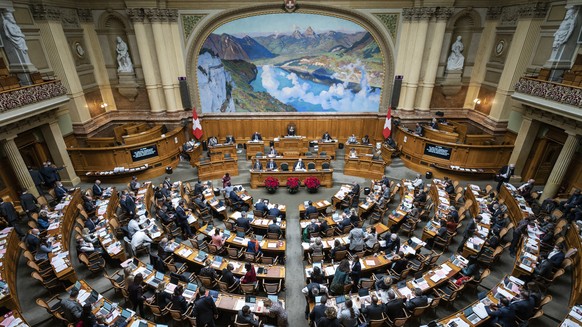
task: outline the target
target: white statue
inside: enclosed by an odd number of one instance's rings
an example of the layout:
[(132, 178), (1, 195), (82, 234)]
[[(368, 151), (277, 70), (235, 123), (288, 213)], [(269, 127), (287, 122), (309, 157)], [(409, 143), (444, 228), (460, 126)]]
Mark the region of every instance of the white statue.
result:
[(3, 12), (3, 26), (5, 34), (8, 40), (14, 44), (15, 48), (21, 51), (27, 55), (28, 48), (26, 44), (25, 36), (17, 24), (11, 11), (8, 10)]
[(572, 7), (572, 8), (568, 9), (564, 18), (558, 29), (554, 34), (553, 49), (557, 49), (562, 45), (567, 42), (568, 39), (572, 33), (575, 26), (576, 9)]
[(127, 44), (122, 40), (120, 36), (117, 36), (117, 43), (116, 47), (118, 67), (118, 72), (133, 72), (133, 68), (132, 64), (130, 56), (129, 58), (128, 48)]
[(458, 35), (456, 40), (453, 44), (451, 48), (451, 53), (448, 58), (447, 62), (447, 66), (446, 70), (451, 71), (462, 70), (464, 63), (464, 57), (461, 52), (464, 50), (464, 46), (461, 41), (462, 37)]

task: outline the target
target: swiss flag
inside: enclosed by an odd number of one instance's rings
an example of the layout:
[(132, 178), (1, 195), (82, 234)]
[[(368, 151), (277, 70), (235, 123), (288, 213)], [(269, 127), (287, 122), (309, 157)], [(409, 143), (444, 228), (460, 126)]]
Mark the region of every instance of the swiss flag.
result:
[(201, 124), (196, 112), (196, 108), (193, 108), (192, 111), (192, 124), (193, 122), (192, 128), (192, 132), (194, 136), (198, 139), (199, 139), (202, 137), (203, 133)]
[(391, 107), (389, 107), (388, 110), (386, 118), (385, 123), (383, 130), (383, 135), (386, 140), (391, 134)]

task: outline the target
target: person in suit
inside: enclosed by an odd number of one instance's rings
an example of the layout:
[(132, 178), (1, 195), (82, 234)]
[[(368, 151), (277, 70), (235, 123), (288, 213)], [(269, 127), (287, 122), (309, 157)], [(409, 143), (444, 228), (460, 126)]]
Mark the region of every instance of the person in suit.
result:
[(393, 271), (397, 274), (399, 274), (407, 268), (408, 264), (408, 260), (404, 257), (404, 254), (401, 250), (398, 254), (393, 257), (393, 261), (391, 264), (389, 269)]
[(214, 136), (212, 136), (208, 138), (208, 142), (207, 143), (208, 147), (213, 147), (217, 145), (218, 143), (218, 139)]
[(416, 134), (416, 135), (421, 137), (424, 136), (424, 128), (419, 124), (421, 123), (416, 123), (415, 128), (414, 134)]
[(503, 166), (499, 171), (497, 175), (498, 183), (497, 187), (497, 191), (499, 192), (503, 183), (507, 183), (513, 175), (514, 174), (515, 164), (508, 164), (510, 165)]
[(167, 188), (169, 190), (173, 189), (172, 188), (172, 185), (171, 180), (169, 176), (164, 177), (163, 186)]
[(244, 305), (241, 310), (238, 311), (237, 316), (237, 321), (240, 323), (251, 324), (249, 325), (254, 326), (258, 327), (260, 323), (260, 322), (256, 316), (252, 313), (249, 306), (248, 305)]
[(70, 292), (68, 298), (61, 300), (61, 306), (64, 310), (64, 317), (69, 321), (74, 322), (78, 321), (81, 317), (83, 310), (83, 308), (77, 298), (79, 293), (79, 289), (73, 288)]
[(161, 189), (160, 191), (163, 196), (166, 200), (169, 200), (171, 197), (171, 189), (166, 186), (168, 185), (163, 184)]
[(280, 226), (277, 223), (277, 219), (275, 218), (274, 217), (272, 221), (269, 225), (267, 231), (269, 233), (275, 233), (279, 235), (279, 238), (282, 234), (282, 231)]
[[(98, 220), (97, 216), (94, 215), (85, 221), (85, 225), (84, 227), (88, 229), (91, 233), (95, 232), (98, 222), (97, 220)], [(130, 236), (131, 238), (131, 235)]]
[(337, 309), (334, 307), (327, 307), (325, 311), (325, 316), (319, 319), (316, 323), (318, 327), (341, 327), (340, 321), (337, 317)]
[(234, 267), (232, 263), (228, 263), (227, 267), (222, 270), (222, 275), (221, 279), (224, 283), (225, 281), (229, 287), (229, 288), (233, 288), (236, 284), (240, 283), (239, 279), (235, 277), (233, 273)]
[(183, 234), (187, 235), (190, 239), (190, 237), (195, 236), (194, 235), (191, 230), (190, 226), (188, 222), (188, 216), (184, 208), (183, 209), (184, 204), (184, 200), (179, 200), (179, 204), (176, 208), (175, 213), (176, 211), (176, 222), (180, 227), (182, 230)]
[(194, 303), (194, 309), (192, 313), (193, 316), (196, 317), (196, 326), (203, 326), (214, 327), (215, 325), (214, 321), (218, 316), (218, 311), (214, 301), (210, 295), (206, 294), (208, 292), (204, 286), (200, 286), (196, 301)]
[(255, 210), (259, 211), (264, 213), (268, 211), (268, 200), (261, 200), (263, 201), (258, 201), (255, 205)]
[(41, 173), (36, 169), (34, 169), (30, 166), (28, 166), (28, 170), (39, 194), (39, 195), (43, 195), (44, 193), (43, 188), (42, 190), (42, 185), (45, 184), (44, 179)]
[(359, 196), (360, 192), (360, 185), (358, 183), (354, 182), (353, 181), (353, 186), (350, 192), (350, 194), (355, 196)]
[(251, 220), (247, 218), (247, 215), (245, 211), (243, 211), (242, 213), (241, 211), (241, 215), (238, 219), (237, 217), (236, 224), (239, 228), (240, 227), (244, 228), (245, 232), (249, 231), (251, 228), (250, 221)]
[(327, 131), (323, 134), (322, 139), (322, 141), (327, 142), (332, 141), (332, 139), (329, 133)]
[(385, 144), (389, 146), (390, 148), (395, 149), (396, 149), (397, 145), (393, 138), (392, 137), (388, 137), (385, 141)]
[(362, 309), (362, 313), (368, 322), (371, 320), (377, 320), (382, 319), (382, 315), (385, 311), (385, 307), (384, 304), (380, 303), (379, 299), (376, 295), (372, 295), (370, 301), (371, 303)]
[[(305, 295), (306, 301), (305, 318), (307, 319), (309, 315), (309, 304), (310, 302), (314, 302), (317, 296), (327, 294), (328, 290), (326, 286), (322, 284), (314, 282), (312, 282), (308, 284), (302, 289), (302, 293)], [(327, 302), (327, 298), (326, 301), (324, 302)]]
[(529, 291), (524, 290), (509, 303), (509, 309), (513, 310), (517, 318), (527, 321), (534, 314), (533, 310), (535, 305), (535, 300), (530, 297)]
[(161, 308), (165, 308), (170, 301), (172, 296), (168, 293), (164, 291), (167, 285), (165, 281), (163, 281), (158, 284), (158, 286), (154, 295), (154, 302), (157, 306)]
[(231, 135), (227, 135), (225, 139), (225, 144), (229, 144), (228, 145), (236, 143), (236, 142), (235, 138)]
[(54, 188), (55, 196), (58, 202), (60, 202), (66, 195), (68, 193), (66, 189), (65, 189), (60, 181), (56, 181), (55, 187)]
[(143, 285), (142, 286), (143, 281), (143, 277), (141, 273), (137, 273), (134, 277), (134, 281), (128, 287), (129, 299), (133, 307), (132, 308), (135, 312), (139, 312), (139, 315), (144, 316), (145, 315), (143, 304), (145, 299)]
[(271, 146), (269, 151), (268, 154), (270, 156), (276, 156), (277, 154), (277, 152), (275, 148), (273, 147), (275, 146)]
[(296, 136), (296, 131), (294, 126), (293, 125), (289, 125), (287, 129), (287, 135), (290, 136)]
[(346, 143), (349, 144), (357, 144), (358, 142), (356, 137), (355, 134), (351, 134), (353, 135), (349, 136)]
[(40, 241), (40, 230), (35, 228), (29, 230), (28, 234), (24, 237), (23, 241), (29, 251), (34, 253), (37, 249), (39, 247)]
[(581, 204), (582, 204), (582, 193), (580, 190), (576, 189), (572, 195), (568, 198), (568, 200), (560, 202), (559, 207), (560, 205), (560, 210), (561, 210), (565, 213), (569, 213), (570, 211), (574, 209)]
[(103, 194), (103, 190), (101, 186), (101, 181), (97, 179), (92, 187), (92, 191), (94, 196), (97, 197), (101, 197)]
[(314, 326), (314, 323), (318, 321), (320, 319), (325, 316), (325, 311), (327, 307), (326, 304), (329, 298), (325, 295), (323, 295), (320, 300), (320, 303), (315, 305), (311, 312), (309, 314), (310, 326)]
[(415, 308), (420, 307), (426, 306), (428, 303), (428, 298), (425, 294), (424, 296), (420, 288), (415, 288), (414, 293), (415, 293), (415, 297), (413, 298), (409, 295), (407, 300), (405, 304), (405, 307), (409, 312), (413, 312)]
[(308, 217), (309, 217), (310, 214), (314, 213), (318, 213), (317, 209), (314, 207), (312, 201), (308, 201), (308, 205), (306, 209), (305, 210), (305, 216)]
[(427, 201), (427, 195), (425, 191), (423, 190), (421, 190), (418, 194), (418, 195), (414, 197), (414, 202), (423, 203)]
[(351, 225), (352, 223), (350, 218), (346, 213), (342, 213), (343, 220), (339, 223), (339, 228), (342, 230), (347, 227)]
[(438, 123), (436, 118), (433, 118), (429, 125), (432, 129), (438, 130)]
[(40, 170), (40, 174), (41, 174), (46, 186), (49, 188), (52, 188), (55, 182), (60, 179), (58, 173), (58, 171), (64, 169), (64, 166), (59, 168), (54, 167), (51, 163), (47, 161), (43, 165), (43, 166)]
[(463, 234), (463, 238), (459, 245), (458, 249), (457, 247), (457, 252), (462, 252), (465, 242), (470, 238), (471, 238), (477, 229), (477, 225), (482, 221), (482, 216), (480, 215), (476, 215), (478, 216), (474, 218), (469, 221), (468, 225)]
[(400, 240), (397, 234), (388, 232), (384, 235), (384, 240), (386, 241), (386, 245), (385, 252), (388, 253), (394, 253), (398, 251), (400, 247)]
[(199, 195), (195, 197), (194, 202), (197, 207), (201, 209), (200, 210), (208, 209), (208, 205), (206, 204), (202, 195)]
[(554, 246), (553, 250), (548, 254), (548, 260), (552, 263), (553, 267), (557, 268), (561, 266), (565, 258), (565, 254), (564, 254), (562, 245), (560, 244)]
[(200, 180), (197, 180), (197, 182), (194, 187), (194, 195), (198, 195), (202, 194), (205, 188), (203, 184), (202, 184)]
[(297, 162), (293, 165), (293, 169), (294, 171), (299, 170), (303, 170), (307, 168), (300, 157)]
[(362, 138), (361, 143), (364, 145), (369, 145), (370, 143), (369, 137), (370, 136), (366, 135)]
[(281, 216), (281, 212), (277, 205), (274, 205), (270, 210), (269, 208), (268, 215), (276, 217), (280, 217)]
[(133, 176), (131, 181), (130, 182), (130, 190), (136, 193), (138, 192), (141, 185), (138, 181), (138, 180), (137, 176)]
[(270, 159), (267, 164), (266, 169), (269, 170), (275, 170), (277, 169), (277, 165), (274, 161), (273, 159)]
[(36, 198), (31, 194), (27, 191), (26, 190), (21, 193), (20, 199), (21, 205), (24, 210), (29, 216), (33, 213), (35, 213), (39, 212), (39, 209), (37, 205), (38, 203)]
[(553, 265), (551, 261), (549, 260), (548, 259), (546, 255), (542, 255), (541, 260), (536, 266), (534, 269), (532, 277), (537, 278), (542, 278), (547, 279), (551, 278), (552, 274)]
[(262, 141), (262, 137), (260, 133), (259, 132), (255, 132), (251, 137), (251, 141)]
[(385, 312), (391, 321), (394, 321), (395, 319), (404, 317), (404, 300), (396, 297), (393, 290), (388, 290), (388, 301), (384, 304), (385, 308)]
[(490, 306), (486, 306), (485, 309), (487, 313), (491, 319), (491, 324), (493, 325), (497, 324), (503, 327), (513, 327), (515, 324), (515, 311), (509, 307), (509, 300), (503, 296), (500, 300), (500, 305), (491, 304)]
[(233, 207), (237, 207), (243, 205), (244, 203), (244, 202), (240, 196), (234, 191), (231, 191), (229, 195), (229, 197), (231, 201)]
[(254, 170), (262, 170), (263, 168), (263, 167), (259, 159), (256, 159), (254, 163), (253, 164), (251, 169)]
[(358, 291), (358, 286), (361, 275), (361, 271), (362, 269), (361, 265), (360, 260), (354, 260), (351, 265), (350, 271), (350, 275), (352, 282), (353, 280), (352, 288), (352, 292), (357, 293)]
[(182, 285), (178, 285), (174, 290), (174, 292), (171, 297), (172, 309), (180, 311), (183, 314), (187, 311), (188, 307), (188, 303), (184, 296), (183, 297), (183, 292), (184, 290)]

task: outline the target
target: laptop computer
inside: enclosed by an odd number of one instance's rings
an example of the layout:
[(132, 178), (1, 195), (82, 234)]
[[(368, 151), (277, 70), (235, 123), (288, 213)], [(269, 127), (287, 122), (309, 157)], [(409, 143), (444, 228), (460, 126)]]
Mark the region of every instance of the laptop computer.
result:
[[(268, 295), (267, 297), (273, 302), (278, 302), (278, 296), (276, 295)], [(318, 301), (315, 302), (318, 303), (321, 301), (318, 302)], [(321, 298), (321, 296), (318, 297)], [(317, 297), (315, 298), (317, 299)]]
[(93, 305), (96, 301), (97, 303), (98, 297), (99, 299), (99, 294), (96, 290), (92, 290), (90, 294), (90, 295), (85, 302), (85, 304), (88, 304)]
[(218, 298), (219, 294), (219, 292), (215, 290), (208, 290), (208, 295), (212, 297), (214, 302), (216, 302)]
[(74, 290), (79, 291), (81, 288), (81, 284), (78, 280), (74, 285), (75, 286), (71, 289), (71, 293)]
[(109, 302), (105, 301), (103, 304), (102, 308), (99, 310), (99, 314), (103, 316), (107, 316), (110, 312), (112, 308), (111, 304)]
[(343, 303), (347, 300), (346, 299), (344, 295), (339, 295), (341, 296), (337, 296), (336, 299), (336, 304), (338, 305)]
[(130, 319), (129, 318), (132, 316), (132, 312), (126, 309), (122, 309), (121, 316), (124, 320)]
[(187, 297), (193, 297), (197, 289), (198, 285), (193, 283), (188, 283), (186, 288), (183, 293), (184, 296)]
[(263, 236), (261, 235), (255, 235), (257, 241), (260, 242), (263, 240)]
[(150, 282), (150, 283), (153, 287), (157, 287), (164, 279), (164, 274), (160, 272), (156, 272), (155, 276), (154, 277)]
[(256, 303), (256, 297), (251, 295), (246, 295), (245, 297), (245, 301), (246, 303), (250, 303), (252, 304)]

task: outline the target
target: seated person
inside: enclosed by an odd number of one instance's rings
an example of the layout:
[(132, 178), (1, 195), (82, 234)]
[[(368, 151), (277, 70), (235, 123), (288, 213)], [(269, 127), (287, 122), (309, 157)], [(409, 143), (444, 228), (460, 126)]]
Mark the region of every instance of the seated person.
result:
[(322, 241), (320, 237), (315, 237), (314, 240), (314, 242), (310, 244), (309, 250), (311, 254), (318, 255), (322, 255), (323, 253), (323, 245)]
[(332, 141), (332, 139), (329, 133), (327, 131), (323, 134), (322, 139), (322, 141), (327, 142), (328, 142)]
[(364, 145), (369, 145), (370, 143), (369, 137), (370, 136), (366, 135), (362, 138), (361, 143)]
[(277, 218), (273, 218), (272, 222), (269, 225), (267, 231), (269, 233), (275, 233), (279, 235), (279, 238), (282, 234), (282, 231), (280, 226), (277, 223)]
[(388, 292), (388, 300), (385, 304), (385, 312), (388, 317), (393, 322), (395, 319), (404, 317), (404, 300), (396, 297), (394, 292), (390, 289)]
[(45, 210), (41, 210), (39, 214), (37, 222), (38, 228), (42, 231), (46, 230), (50, 225), (50, 222), (48, 216), (48, 212)]
[(269, 209), (268, 214), (270, 216), (278, 217), (282, 216), (282, 214), (278, 206), (279, 205), (273, 205), (272, 208)]
[(388, 253), (394, 253), (399, 250), (400, 246), (400, 240), (397, 234), (388, 232), (384, 235), (384, 239), (386, 242), (385, 252)]
[[(416, 178), (412, 181), (413, 186), (418, 189), (422, 189), (424, 186), (423, 180), (422, 179), (421, 174), (417, 174)], [(421, 201), (419, 202), (423, 202), (425, 201)]]
[(293, 165), (293, 170), (295, 171), (300, 170), (304, 170), (307, 168), (300, 157), (297, 162)]
[(554, 268), (557, 268), (561, 266), (565, 258), (565, 255), (563, 251), (563, 245), (561, 244), (556, 244), (553, 249), (548, 255), (547, 258), (552, 264)]
[(388, 137), (385, 141), (386, 144), (390, 147), (394, 149), (396, 149), (397, 146), (396, 143), (392, 137)]
[(349, 144), (357, 144), (358, 142), (356, 137), (355, 134), (353, 134), (348, 138), (346, 143)]
[(276, 156), (277, 154), (277, 152), (275, 148), (273, 147), (275, 146), (271, 146), (270, 149), (267, 154), (269, 156)]
[(257, 255), (260, 254), (262, 254), (262, 252), (259, 241), (258, 241), (254, 235), (252, 235), (247, 245), (247, 249), (246, 252), (253, 253)]
[(385, 312), (385, 308), (384, 304), (382, 304), (380, 300), (376, 295), (372, 295), (370, 299), (371, 303), (362, 309), (362, 314), (363, 314), (367, 321), (374, 320), (378, 320), (383, 318), (383, 313)]
[(376, 291), (378, 291), (382, 290), (387, 291), (391, 289), (393, 283), (393, 279), (388, 275), (381, 278), (379, 278), (375, 283), (375, 287)]
[(424, 128), (419, 124), (421, 123), (416, 123), (416, 125), (414, 133), (415, 134), (422, 137), (423, 135), (424, 137)]
[(256, 159), (251, 168), (253, 170), (262, 170), (263, 168), (262, 164), (259, 159)]
[(229, 287), (229, 288), (233, 288), (236, 284), (240, 283), (240, 280), (234, 276), (233, 272), (234, 268), (234, 266), (232, 263), (228, 263), (227, 267), (222, 270), (222, 275), (221, 279), (224, 283), (225, 281)]
[(335, 239), (333, 248), (332, 248), (330, 252), (330, 257), (333, 259), (335, 257), (335, 253), (339, 251), (343, 251), (347, 249), (346, 246), (347, 245), (341, 244), (341, 242), (337, 239)]
[(515, 322), (515, 311), (508, 306), (510, 302), (506, 297), (501, 297), (499, 305), (492, 304), (484, 308), (491, 319), (492, 325), (497, 325), (503, 327), (510, 327), (514, 326)]
[(252, 326), (259, 326), (260, 322), (256, 315), (252, 313), (249, 306), (248, 305), (244, 305), (241, 310), (238, 311), (237, 315), (237, 319), (238, 323), (248, 324)]
[(409, 295), (407, 300), (405, 303), (405, 308), (410, 312), (414, 311), (415, 308), (419, 307), (423, 307), (429, 304), (428, 298), (425, 294), (424, 296), (420, 288), (415, 288), (414, 291), (415, 297), (413, 298)]
[(251, 141), (262, 141), (262, 137), (260, 133), (259, 132), (255, 132), (251, 137)]
[(245, 274), (240, 280), (241, 284), (250, 284), (257, 283), (256, 271), (254, 267), (251, 263), (247, 262), (246, 264), (245, 262), (245, 269), (246, 273)]
[(213, 282), (218, 278), (218, 274), (216, 273), (215, 269), (211, 267), (211, 262), (212, 261), (208, 260), (204, 263), (206, 265), (200, 270), (199, 275), (202, 276), (210, 278)]
[(275, 170), (277, 169), (277, 165), (274, 161), (273, 159), (270, 159), (267, 164), (266, 167), (267, 170)]
[(259, 201), (255, 204), (255, 210), (260, 211), (264, 213), (268, 211), (268, 201), (266, 198), (265, 200)]
[(528, 203), (532, 201), (533, 199), (531, 195), (534, 186), (535, 180), (533, 179), (529, 179), (528, 181), (519, 187), (517, 189), (518, 194), (522, 195), (524, 198)]
[(428, 125), (433, 129), (438, 130), (438, 123), (436, 118), (433, 118), (430, 124)]
[(214, 136), (212, 136), (208, 138), (208, 144), (206, 144), (210, 147), (213, 147), (217, 145), (218, 143), (218, 141), (216, 137)]
[(349, 157), (352, 158), (356, 158), (358, 157), (357, 152), (355, 148), (351, 148), (350, 152), (349, 153)]
[(245, 232), (250, 230), (251, 229), (251, 225), (250, 224), (251, 221), (248, 217), (247, 219), (247, 214), (244, 210), (243, 212), (242, 210), (241, 215), (236, 221), (236, 225), (245, 229)]
[(308, 201), (308, 205), (306, 209), (305, 207), (305, 216), (308, 217), (309, 217), (310, 214), (314, 213), (318, 213), (317, 209), (313, 205), (312, 201)]
[(289, 125), (287, 129), (287, 135), (290, 136), (296, 136), (296, 131), (294, 126), (293, 125)]
[(234, 137), (231, 135), (227, 135), (226, 137), (225, 144), (234, 144), (236, 142)]

